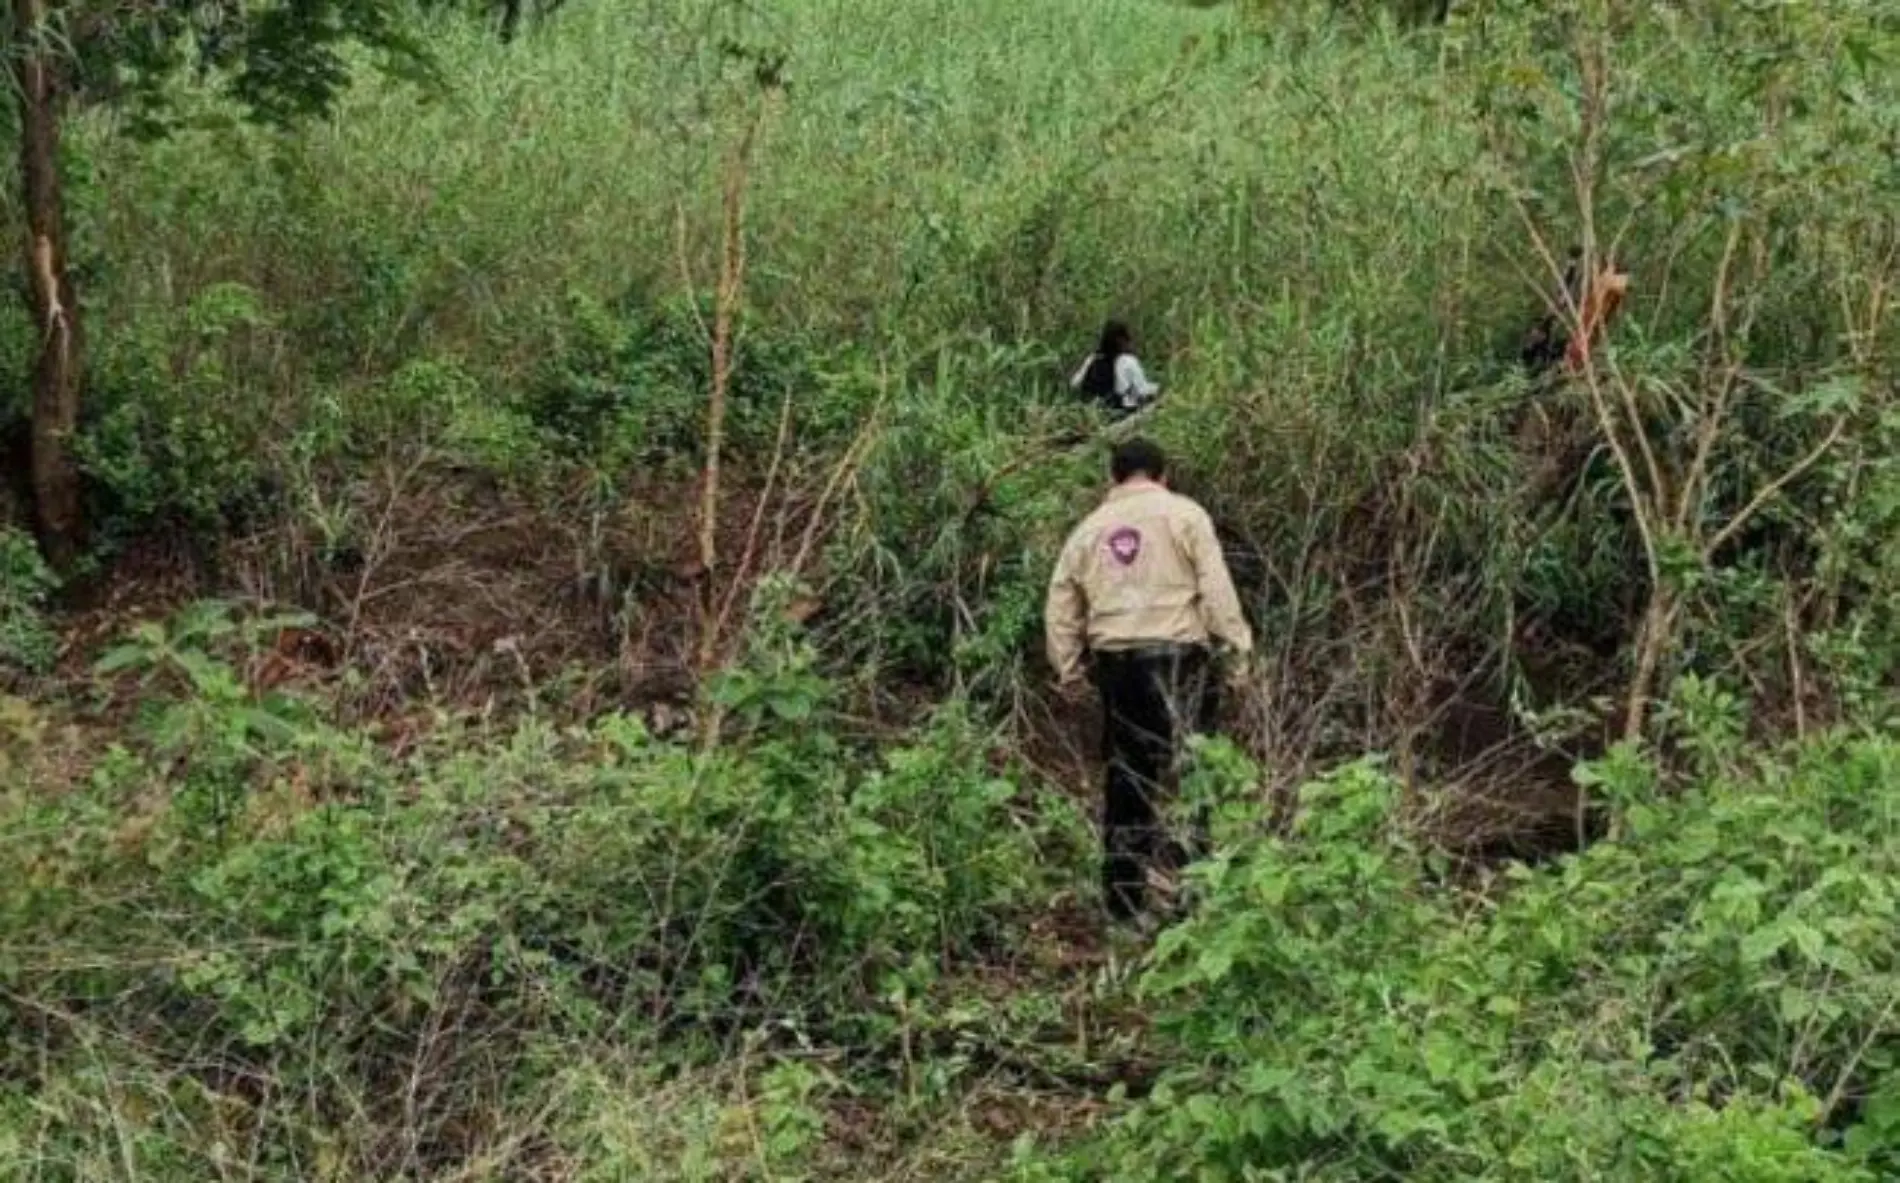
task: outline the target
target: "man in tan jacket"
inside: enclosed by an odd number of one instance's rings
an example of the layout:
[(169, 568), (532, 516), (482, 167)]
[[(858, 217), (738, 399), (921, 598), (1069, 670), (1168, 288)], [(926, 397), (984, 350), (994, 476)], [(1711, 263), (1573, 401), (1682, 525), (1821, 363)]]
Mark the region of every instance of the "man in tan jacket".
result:
[(1240, 670), (1252, 653), (1252, 638), (1209, 516), (1197, 503), (1166, 488), (1166, 457), (1155, 444), (1137, 438), (1117, 446), (1110, 463), (1114, 486), (1102, 504), (1073, 531), (1060, 554), (1048, 591), (1044, 617), (1048, 656), (1064, 692), (1079, 689), (1088, 674), (1100, 693), (1105, 714), (1104, 891), (1110, 914), (1127, 919), (1142, 911), (1148, 868), (1186, 856), (1166, 838), (1157, 812), (1163, 793), (1169, 789), (1186, 735), (1211, 727), (1218, 699), (1212, 647), (1219, 644)]

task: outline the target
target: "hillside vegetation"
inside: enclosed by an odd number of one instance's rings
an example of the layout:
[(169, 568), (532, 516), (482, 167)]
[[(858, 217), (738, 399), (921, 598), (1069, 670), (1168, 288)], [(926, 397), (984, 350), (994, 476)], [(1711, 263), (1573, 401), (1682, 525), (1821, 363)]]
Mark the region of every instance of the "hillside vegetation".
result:
[[(89, 532), (84, 558), (56, 575), (30, 533), (25, 383), (0, 390), (0, 1176), (28, 1180), (679, 1179), (1864, 1181), (1900, 1175), (1900, 319), (1900, 18), (1880, 2), (1473, 0), (1449, 5), (1135, 0), (566, 0), (507, 39), (453, 6), (396, 7), (434, 66), (422, 83), (361, 67), (326, 116), (291, 127), (252, 123), (204, 76), (169, 79), (178, 128), (151, 140), (122, 106), (75, 106), (63, 149), (71, 264), (88, 320), (78, 456)], [(1215, 816), (1215, 854), (1190, 872), (1194, 907), (1148, 946), (1105, 932), (1094, 893), (1094, 719), (1052, 693), (1041, 657), (1040, 600), (1060, 539), (1099, 493), (1108, 442), (1151, 433), (1217, 520), (1265, 657), (1219, 739), (1199, 746), (1182, 803)], [(1065, 383), (1108, 315), (1128, 320), (1165, 398), (1136, 428), (1106, 425)], [(1527, 330), (1577, 331), (1581, 301), (1565, 270), (1629, 276), (1622, 309), (1575, 365), (1524, 366)], [(0, 305), (0, 360), (24, 377), (44, 342), (25, 302)], [(26, 213), (9, 185), (3, 217), (22, 242)]]

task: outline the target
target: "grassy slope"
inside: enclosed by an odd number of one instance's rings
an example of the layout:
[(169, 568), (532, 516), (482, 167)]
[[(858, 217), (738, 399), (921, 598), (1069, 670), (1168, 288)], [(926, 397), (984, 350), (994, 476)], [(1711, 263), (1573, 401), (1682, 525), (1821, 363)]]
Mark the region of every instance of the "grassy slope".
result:
[[(1524, 315), (1518, 232), (1479, 189), (1476, 135), (1415, 49), (1383, 35), (1217, 43), (1232, 14), (1136, 0), (797, 2), (771, 6), (749, 36), (790, 46), (794, 92), (769, 134), (755, 178), (752, 237), (758, 331), (802, 330), (892, 356), (948, 338), (954, 383), (907, 391), (910, 422), (866, 481), (874, 511), (962, 504), (970, 488), (1025, 455), (1020, 409), (1046, 350), (1075, 353), (1110, 309), (1135, 318), (1175, 396), (1156, 428), (1198, 462), (1200, 480), (1275, 546), (1320, 619), (1338, 603), (1325, 546), (1359, 528), (1330, 514), (1380, 482), (1380, 460), (1459, 465), (1411, 505), (1420, 539), (1452, 538), (1442, 600), (1455, 606), (1516, 539), (1508, 454), (1480, 406), (1439, 437), (1418, 425), (1428, 397), (1496, 367), (1496, 338)], [(38, 746), (38, 711), (9, 717), (11, 769), (30, 767), (34, 797), (9, 802), (7, 856), (42, 890), (19, 932), (71, 922), (72, 944), (13, 979), (40, 1017), (9, 1031), (53, 1059), (9, 1083), (0, 1149), (33, 1156), (44, 1177), (105, 1174), (132, 1155), (138, 1177), (205, 1177), (229, 1126), (283, 1178), (401, 1163), (415, 1126), (383, 1090), (490, 1006), (513, 1008), (431, 1085), (431, 1154), (471, 1176), (532, 1162), (554, 1177), (743, 1177), (766, 1162), (842, 1177), (980, 1177), (997, 1169), (1009, 1135), (1026, 1124), (1061, 1129), (1099, 1113), (1093, 1071), (1119, 1068), (1122, 996), (1046, 931), (1014, 933), (1043, 963), (970, 966), (921, 1012), (886, 996), (828, 1020), (876, 1025), (868, 1069), (836, 1030), (761, 1075), (745, 1056), (696, 1055), (584, 1012), (596, 985), (534, 968), (487, 997), (453, 946), (425, 968), (452, 1006), (416, 1012), (351, 959), (356, 931), (290, 905), (318, 893), (270, 869), (367, 865), (411, 882), (398, 950), (448, 924), (428, 909), (505, 910), (523, 896), (508, 817), (547, 805), (601, 808), (585, 839), (709, 840), (691, 808), (656, 824), (641, 796), (701, 787), (663, 755), (600, 803), (591, 737), (549, 756), (541, 739), (442, 736), (421, 754), (359, 770), (336, 733), (252, 754), (240, 709), (215, 700), (189, 718), (209, 756), (180, 764), (160, 733), (136, 727), (88, 791), (49, 806), (99, 745), (89, 736)], [(267, 159), (240, 133), (197, 133), (149, 150), (82, 136), (96, 181), (78, 196), (93, 253), (104, 384), (186, 355), (188, 309), (219, 281), (251, 287), (276, 323), (187, 393), (185, 414), (261, 424), (236, 450), (293, 441), (321, 394), (375, 409), (402, 363), (441, 354), (465, 358), (492, 402), (512, 400), (544, 355), (553, 311), (568, 291), (676, 290), (675, 210), (685, 204), (696, 287), (709, 275), (719, 130), (693, 127), (698, 34), (674, 4), (572, 3), (557, 22), (510, 50), (467, 28), (442, 32), (452, 94), (432, 106), (384, 85), (359, 89), (332, 123)], [(972, 594), (1000, 661), (1021, 660), (1037, 562), (1093, 474), (1031, 464), (994, 532), (906, 537), (917, 551), (985, 573), (1001, 554), (1016, 620)], [(318, 1021), (293, 1046), (250, 1048), (242, 1020), (278, 992), (213, 957), (254, 940), (291, 955), (302, 987), (326, 991), (322, 1021), (388, 1036), (364, 1049), (332, 1042)], [(575, 943), (642, 923), (624, 849), (534, 850), (532, 887), (599, 912), (566, 917)], [(854, 867), (846, 887), (910, 884), (910, 866), (856, 868), (848, 825), (790, 838), (804, 874)], [(375, 785), (404, 807), (349, 814), (374, 836), (338, 838), (303, 794), (305, 764), (320, 765), (317, 790)], [(192, 805), (253, 781), (271, 784), (234, 853), (206, 842)], [(724, 787), (746, 801), (763, 779), (796, 802), (812, 791), (770, 746)], [(130, 933), (177, 962), (217, 970), (185, 986), (110, 953)], [(1385, 690), (1390, 652), (1331, 633), (1312, 665), (1367, 660), (1366, 686)], [(984, 367), (981, 336), (1027, 339), (1035, 365)], [(1699, 266), (1721, 239), (1715, 223), (1685, 218), (1677, 249)], [(1777, 307), (1829, 305), (1794, 280), (1774, 290)], [(998, 884), (1035, 908), (1056, 888), (1004, 876)], [(1819, 231), (1792, 246), (1804, 267), (1837, 248)], [(486, 824), (472, 888), (457, 845)], [(1643, 327), (1675, 325), (1659, 300), (1636, 310)], [(912, 1039), (929, 1036), (950, 1049), (914, 1062)], [(1569, 579), (1573, 556), (1554, 548), (1539, 559)], [(796, 749), (795, 767), (856, 765)], [(462, 1107), (463, 1078), (493, 1090)], [(1704, 299), (1688, 264), (1682, 304)], [(926, 848), (938, 835), (924, 824), (903, 837)], [(590, 955), (619, 973), (621, 947)], [(1192, 71), (1170, 74), (1196, 36)], [(1778, 983), (1748, 982), (1757, 1004)]]
[[(1477, 136), (1415, 48), (1392, 36), (1311, 30), (1277, 44), (1237, 35), (1234, 11), (1135, 1), (771, 5), (742, 31), (750, 41), (789, 47), (792, 95), (769, 127), (752, 183), (749, 247), (754, 333), (850, 347), (893, 366), (946, 349), (936, 389), (898, 391), (926, 425), (917, 454), (941, 459), (941, 501), (960, 505), (989, 470), (1030, 464), (1042, 421), (1020, 411), (1062, 376), (1109, 313), (1131, 319), (1172, 399), (1154, 430), (1186, 456), (1200, 489), (1267, 544), (1303, 536), (1377, 480), (1375, 464), (1411, 441), (1428, 395), (1497, 368), (1496, 340), (1522, 322), (1527, 301), (1517, 273), (1496, 263), (1500, 229), (1471, 168)], [(373, 418), (393, 371), (419, 357), (461, 358), (491, 403), (512, 404), (549, 357), (566, 295), (676, 294), (685, 286), (677, 225), (683, 209), (692, 289), (707, 292), (714, 267), (718, 161), (732, 127), (697, 118), (712, 70), (692, 5), (662, 1), (635, 5), (579, 4), (512, 49), (458, 26), (440, 33), (451, 93), (430, 105), (400, 87), (364, 85), (331, 124), (265, 158), (240, 136), (192, 135), (146, 151), (92, 138), (101, 185), (89, 205), (99, 270), (101, 383), (140, 403), (133, 379), (192, 351), (187, 307), (213, 284), (233, 281), (255, 291), (275, 327), (213, 389), (243, 382), (251, 412), (225, 450), (293, 469), (325, 443), (289, 448), (329, 394), (358, 418)], [(1094, 482), (1060, 466), (1033, 494), (1001, 545), (1033, 553), (1043, 542), (1036, 515), (1067, 516)], [(894, 445), (886, 471), (916, 462)], [(992, 365), (994, 341), (1022, 348)], [(207, 392), (181, 398), (184, 416)]]
[[(400, 88), (364, 87), (302, 153), (317, 193), (285, 195), (254, 172), (247, 185), (196, 136), (112, 165), (109, 252), (142, 297), (165, 297), (215, 279), (259, 280), (273, 266), (291, 295), (288, 260), (330, 259), (340, 274), (305, 278), (349, 283), (346, 261), (382, 249), (415, 260), (414, 299), (443, 317), (441, 339), (462, 347), (521, 330), (513, 319), (564, 284), (609, 293), (630, 282), (674, 282), (673, 217), (681, 199), (705, 215), (707, 143), (691, 123), (701, 77), (711, 66), (688, 5), (576, 4), (552, 25), (510, 50), (462, 27), (441, 33), (452, 94), (425, 107)], [(883, 7), (815, 3), (774, 6), (750, 35), (790, 47), (794, 97), (765, 149), (757, 183), (756, 266), (773, 307), (840, 328), (869, 313), (900, 321), (904, 265), (931, 261), (930, 221), (973, 243), (1010, 223), (1053, 166), (1068, 164), (1089, 134), (1161, 77), (1183, 38), (1210, 21), (1161, 4), (912, 4)], [(289, 225), (279, 207), (290, 198), (314, 205)], [(170, 291), (146, 285), (164, 275)]]
[[(1164, 360), (1195, 336), (1244, 342), (1243, 356), (1207, 360), (1203, 380), (1230, 390), (1242, 363), (1253, 385), (1337, 383), (1345, 376), (1298, 369), (1313, 351), (1365, 336), (1365, 364), (1383, 369), (1382, 350), (1412, 354), (1419, 335), (1457, 341), (1462, 318), (1439, 303), (1441, 289), (1481, 299), (1444, 245), (1472, 241), (1472, 192), (1454, 173), (1472, 145), (1424, 83), (1407, 83), (1398, 46), (1318, 43), (1290, 53), (1232, 41), (1232, 13), (1137, 0), (947, 3), (788, 3), (766, 6), (744, 35), (790, 49), (791, 99), (769, 133), (753, 183), (752, 260), (758, 306), (771, 321), (885, 343), (982, 328), (1080, 345), (1107, 311), (1132, 316)], [(441, 34), (452, 95), (426, 107), (400, 88), (365, 87), (293, 156), (286, 184), (196, 135), (138, 154), (103, 147), (100, 253), (111, 262), (109, 318), (160, 313), (213, 280), (249, 283), (285, 312), (319, 299), (356, 306), (359, 357), (437, 350), (518, 359), (544, 303), (568, 287), (610, 296), (631, 285), (678, 286), (675, 209), (687, 203), (698, 284), (705, 284), (717, 141), (694, 117), (710, 67), (685, 4), (574, 4), (548, 28), (510, 50), (459, 27)]]

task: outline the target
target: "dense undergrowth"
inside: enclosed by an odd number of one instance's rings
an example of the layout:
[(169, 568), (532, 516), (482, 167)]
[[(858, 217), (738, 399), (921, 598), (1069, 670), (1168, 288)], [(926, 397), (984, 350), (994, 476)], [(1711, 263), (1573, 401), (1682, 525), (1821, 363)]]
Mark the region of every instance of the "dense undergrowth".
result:
[[(145, 709), (73, 784), (51, 721), (17, 704), (6, 717), (9, 790), (0, 847), (15, 878), (3, 911), (7, 1004), (0, 1154), (25, 1178), (733, 1178), (744, 1177), (1877, 1180), (1900, 1166), (1893, 1013), (1900, 977), (1893, 935), (1900, 869), (1900, 749), (1890, 737), (1842, 730), (1775, 753), (1742, 747), (1733, 703), (1706, 704), (1680, 785), (1627, 747), (1582, 770), (1616, 830), (1579, 857), (1469, 879), (1420, 842), (1402, 784), (1372, 759), (1307, 784), (1285, 828), (1263, 822), (1250, 761), (1225, 743), (1206, 753), (1189, 798), (1216, 806), (1219, 855), (1195, 871), (1196, 911), (1162, 936), (1137, 982), (1048, 959), (1035, 921), (1086, 875), (1087, 826), (1066, 798), (1044, 792), (965, 711), (949, 707), (900, 744), (855, 738), (795, 641), (761, 644), (712, 691), (735, 721), (718, 749), (698, 754), (617, 713), (571, 727), (533, 716), (496, 730), (438, 717), (401, 748), (327, 721), (320, 698), (246, 688), (242, 626), (203, 608), (105, 655), (100, 673), (138, 681)], [(1108, 1123), (1076, 1142), (1062, 1109)]]
[[(1009, 936), (1073, 866), (1079, 819), (1061, 798), (1025, 798), (984, 731), (949, 709), (903, 744), (872, 748), (828, 725), (827, 686), (791, 651), (756, 654), (714, 690), (736, 723), (706, 755), (655, 739), (638, 718), (614, 713), (571, 728), (535, 716), (489, 734), (442, 717), (399, 756), (369, 733), (332, 727), (314, 699), (247, 691), (241, 671), (216, 655), (243, 652), (243, 630), (221, 610), (199, 609), (106, 655), (101, 670), (139, 681), (144, 710), (79, 783), (45, 793), (30, 713), (10, 719), (9, 767), (26, 775), (7, 800), (6, 862), (21, 875), (5, 904), (9, 1020), (2, 1154), (29, 1177), (364, 1178), (458, 1169), (494, 1177), (696, 1175), (692, 1162), (818, 1150), (819, 1099), (845, 1075), (870, 1087), (898, 1072), (898, 1043), (942, 1017), (904, 1005)], [(680, 1109), (733, 1104), (720, 1082), (771, 1097), (769, 1154), (648, 1107), (641, 1090), (678, 1091)], [(735, 1053), (756, 1061), (728, 1082)]]
[[(1893, 725), (1900, 642), (1900, 437), (1893, 288), (1900, 279), (1900, 29), (1878, 3), (1458, 3), (1442, 28), (1393, 17), (1418, 6), (1106, 0), (568, 4), (512, 44), (440, 10), (423, 19), (446, 85), (432, 94), (366, 75), (322, 125), (263, 133), (181, 81), (186, 131), (145, 145), (93, 110), (66, 143), (91, 352), (79, 441), (94, 528), (89, 566), (61, 588), (22, 532), (0, 528), (0, 1174), (29, 1179), (999, 1178), (1873, 1180), (1900, 1173), (1900, 756)], [(1043, 691), (1037, 631), (1042, 583), (1060, 537), (1099, 485), (1105, 429), (1062, 383), (1106, 315), (1128, 318), (1167, 397), (1147, 423), (1219, 522), (1265, 650), (1262, 675), (1193, 784), (1223, 815), (1218, 855), (1194, 873), (1196, 907), (1137, 968), (1093, 920), (1084, 729)], [(1554, 310), (1570, 246), (1631, 274), (1629, 302), (1581, 372), (1526, 375), (1516, 356), (1524, 328)], [(737, 177), (746, 260), (709, 572), (695, 528), (727, 208)], [(764, 95), (739, 45), (784, 52), (789, 88)], [(0, 358), (23, 372), (34, 333), (0, 307)], [(0, 457), (27, 408), (0, 392)]]
[(1616, 808), (1619, 834), (1560, 866), (1532, 871), (1514, 864), (1480, 889), (1456, 890), (1396, 819), (1397, 787), (1376, 765), (1356, 764), (1303, 788), (1290, 832), (1259, 838), (1247, 810), (1230, 811), (1227, 850), (1198, 872), (1207, 900), (1194, 919), (1162, 936), (1145, 990), (1180, 1061), (1139, 1112), (1083, 1157), (1080, 1177), (1368, 1179), (1878, 1179), (1896, 1168), (1892, 1017), (1895, 999), (1896, 748), (1889, 738), (1832, 735), (1775, 758), (1740, 757), (1716, 719), (1695, 781), (1661, 797), (1653, 768), (1624, 748), (1584, 773)]

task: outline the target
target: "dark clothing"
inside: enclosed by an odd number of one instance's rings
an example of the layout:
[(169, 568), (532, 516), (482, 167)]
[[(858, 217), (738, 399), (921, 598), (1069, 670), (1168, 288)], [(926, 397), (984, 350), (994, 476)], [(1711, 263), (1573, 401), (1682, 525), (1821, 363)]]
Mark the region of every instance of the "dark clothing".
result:
[[(1520, 361), (1531, 374), (1542, 374), (1563, 359), (1569, 346), (1563, 318), (1555, 309), (1545, 315), (1528, 331), (1520, 348)], [(1579, 256), (1573, 251), (1564, 274), (1563, 285), (1567, 300), (1573, 308), (1581, 309), (1584, 292), (1580, 283)]]
[(1542, 374), (1561, 360), (1568, 346), (1568, 341), (1555, 317), (1545, 317), (1527, 333), (1520, 351), (1520, 360), (1526, 370), (1533, 374)]
[(1105, 898), (1111, 914), (1126, 918), (1143, 909), (1148, 867), (1174, 871), (1204, 852), (1199, 834), (1190, 845), (1171, 838), (1161, 812), (1178, 788), (1178, 771), (1187, 736), (1212, 729), (1218, 709), (1218, 683), (1207, 647), (1195, 645), (1157, 645), (1131, 649), (1099, 651), (1092, 654), (1092, 673), (1104, 706), (1104, 757), (1107, 763), (1103, 820)]
[(1112, 356), (1098, 353), (1091, 356), (1080, 372), (1080, 378), (1077, 386), (1080, 392), (1106, 405), (1115, 404), (1116, 385), (1115, 360)]
[(1148, 379), (1137, 357), (1125, 351), (1116, 353), (1094, 353), (1071, 378), (1071, 386), (1084, 395), (1098, 400), (1117, 418), (1132, 414), (1158, 397), (1161, 389)]

